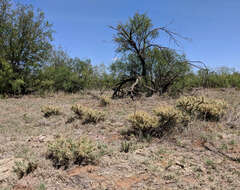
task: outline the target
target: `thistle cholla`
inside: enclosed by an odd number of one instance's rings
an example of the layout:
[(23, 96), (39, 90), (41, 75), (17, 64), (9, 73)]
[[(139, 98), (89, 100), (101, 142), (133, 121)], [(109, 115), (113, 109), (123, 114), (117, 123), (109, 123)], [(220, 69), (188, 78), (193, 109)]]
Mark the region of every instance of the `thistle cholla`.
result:
[(100, 121), (103, 121), (105, 118), (105, 113), (101, 111), (91, 109), (86, 107), (79, 104), (75, 104), (77, 105), (72, 106), (71, 110), (82, 119), (83, 117), (84, 121), (82, 122), (87, 123), (96, 123)]
[(190, 117), (182, 112), (183, 111), (178, 110), (174, 107), (170, 105), (163, 105), (165, 106), (160, 106), (153, 110), (158, 119), (159, 126), (163, 126), (169, 124), (174, 125), (180, 123), (185, 123), (190, 121)]
[(111, 103), (111, 99), (109, 97), (105, 96), (101, 96), (100, 99), (100, 105), (102, 106), (106, 106), (110, 104)]
[(47, 105), (49, 106), (45, 106), (41, 108), (41, 112), (45, 113), (44, 114), (44, 117), (49, 117), (53, 115), (59, 115), (60, 113), (60, 109), (57, 107), (56, 107), (49, 105), (51, 106)]
[(182, 97), (176, 102), (176, 106), (181, 109), (181, 110), (186, 112), (193, 116), (196, 116), (205, 120), (219, 120), (226, 112), (226, 108), (228, 107), (227, 103), (222, 100), (219, 100), (211, 99), (201, 96), (198, 97), (194, 96), (185, 96), (187, 97)]
[(157, 118), (152, 116), (147, 113), (143, 111), (137, 111), (134, 113), (129, 115), (128, 118), (129, 122), (131, 123), (133, 128), (138, 130), (145, 131), (152, 128), (156, 128), (158, 123)]

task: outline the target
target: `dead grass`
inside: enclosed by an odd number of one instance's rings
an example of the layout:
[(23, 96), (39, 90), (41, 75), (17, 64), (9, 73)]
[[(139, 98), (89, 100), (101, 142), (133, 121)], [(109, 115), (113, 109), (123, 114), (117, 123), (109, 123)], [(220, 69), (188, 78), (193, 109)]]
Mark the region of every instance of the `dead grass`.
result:
[[(99, 100), (89, 94), (76, 94), (68, 95), (61, 93), (45, 97), (25, 96), (20, 99), (0, 99), (0, 162), (9, 158), (35, 160), (38, 167), (33, 171), (19, 179), (14, 173), (9, 177), (0, 180), (0, 189), (36, 189), (43, 188), (51, 190), (55, 189), (66, 190), (89, 189), (212, 189), (240, 189), (240, 164), (237, 160), (240, 156), (240, 93), (232, 89), (213, 90), (205, 89), (197, 92), (199, 96), (205, 96), (211, 98), (223, 99), (230, 105), (225, 116), (218, 122), (212, 122), (195, 120), (190, 122), (187, 128), (180, 135), (177, 131), (169, 136), (162, 138), (142, 139), (135, 136), (121, 135), (121, 131), (131, 126), (126, 119), (128, 115), (140, 110), (153, 114), (152, 110), (159, 106), (174, 105), (177, 100), (166, 97), (155, 96), (148, 98), (142, 98), (133, 103), (130, 99), (114, 100), (106, 107), (99, 105)], [(53, 168), (51, 160), (46, 159), (45, 155), (49, 143), (61, 137), (79, 139), (85, 135), (95, 143), (101, 156), (97, 165), (77, 166), (71, 166), (68, 170)], [(97, 110), (105, 112), (106, 116), (105, 120), (99, 123), (88, 123), (83, 125), (81, 119), (66, 123), (69, 118), (74, 117), (71, 107), (75, 104), (79, 104)], [(55, 117), (44, 118), (40, 108), (45, 105), (55, 105), (61, 110), (62, 114)]]

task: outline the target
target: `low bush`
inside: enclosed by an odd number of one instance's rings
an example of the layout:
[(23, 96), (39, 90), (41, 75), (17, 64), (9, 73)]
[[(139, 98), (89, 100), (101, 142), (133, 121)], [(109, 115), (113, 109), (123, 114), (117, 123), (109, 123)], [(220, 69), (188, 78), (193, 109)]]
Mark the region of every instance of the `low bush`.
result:
[(72, 111), (82, 119), (83, 119), (83, 123), (96, 123), (100, 121), (103, 121), (105, 118), (105, 113), (101, 111), (91, 109), (78, 104), (77, 104), (73, 106), (72, 107)]
[(44, 117), (49, 117), (53, 115), (59, 115), (60, 113), (60, 109), (58, 107), (50, 106), (45, 106), (41, 108), (41, 111), (44, 115)]
[(91, 141), (86, 138), (81, 138), (80, 140), (76, 141), (73, 140), (69, 138), (68, 139), (62, 138), (60, 138), (55, 141), (49, 144), (48, 147), (47, 158), (51, 159), (53, 162), (54, 167), (59, 168), (63, 165), (66, 169), (71, 163), (74, 164), (87, 164), (91, 162), (94, 162), (96, 157), (95, 156), (94, 151), (96, 150), (96, 146)]
[(182, 97), (176, 102), (176, 106), (183, 111), (191, 115), (192, 116), (196, 116), (196, 117), (201, 119), (206, 120), (218, 121), (226, 112), (227, 104), (223, 100), (219, 100), (211, 99), (201, 96), (197, 97), (198, 96), (185, 96), (187, 97)]

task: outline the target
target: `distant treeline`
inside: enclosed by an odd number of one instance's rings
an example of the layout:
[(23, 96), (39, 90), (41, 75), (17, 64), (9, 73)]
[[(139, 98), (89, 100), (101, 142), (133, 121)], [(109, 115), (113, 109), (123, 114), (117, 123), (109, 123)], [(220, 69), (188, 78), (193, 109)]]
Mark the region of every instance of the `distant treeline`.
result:
[(200, 70), (196, 73), (191, 73), (187, 74), (183, 83), (183, 86), (186, 87), (195, 87), (214, 88), (231, 88), (231, 87), (240, 89), (240, 73), (236, 71), (233, 69), (225, 67), (221, 67), (212, 71), (206, 70), (204, 69)]

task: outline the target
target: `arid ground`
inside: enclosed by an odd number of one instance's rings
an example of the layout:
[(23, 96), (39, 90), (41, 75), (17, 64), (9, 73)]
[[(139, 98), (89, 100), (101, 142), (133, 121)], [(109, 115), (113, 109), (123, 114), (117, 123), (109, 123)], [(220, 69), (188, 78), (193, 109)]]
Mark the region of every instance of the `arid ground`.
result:
[[(161, 139), (152, 137), (143, 138), (132, 135), (128, 136), (122, 134), (131, 125), (127, 120), (127, 115), (137, 110), (143, 110), (150, 113), (159, 105), (172, 104), (177, 100), (166, 96), (143, 97), (135, 101), (128, 99), (112, 100), (111, 104), (105, 107), (99, 105), (99, 100), (91, 94), (96, 92), (77, 94), (67, 94), (59, 93), (42, 97), (33, 95), (15, 98), (0, 99), (0, 189), (29, 190), (77, 190), (82, 189), (111, 190), (175, 189), (220, 189), (229, 190), (240, 189), (240, 91), (233, 89), (222, 89), (216, 90), (206, 89), (195, 91), (196, 95), (204, 95), (211, 98), (224, 99), (229, 105), (227, 113), (219, 122), (193, 121), (186, 127), (182, 133), (176, 132)], [(53, 167), (52, 161), (46, 158), (48, 143), (53, 141), (57, 138), (62, 137), (77, 139), (84, 136), (89, 138), (95, 142), (99, 148), (101, 156), (97, 163), (83, 166), (73, 165), (66, 169), (62, 167), (58, 169)], [(106, 112), (106, 119), (96, 124), (82, 124), (81, 120), (75, 120), (71, 122), (66, 122), (75, 115), (71, 110), (71, 106), (77, 103)], [(20, 179), (14, 170), (19, 162), (26, 163), (30, 161), (36, 163), (37, 168)], [(41, 106), (52, 105), (60, 108), (61, 114), (45, 118), (41, 112)], [(129, 152), (122, 151), (125, 145), (129, 146)]]

